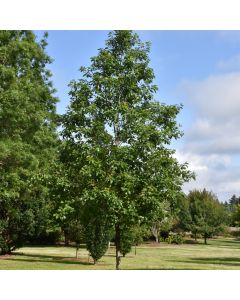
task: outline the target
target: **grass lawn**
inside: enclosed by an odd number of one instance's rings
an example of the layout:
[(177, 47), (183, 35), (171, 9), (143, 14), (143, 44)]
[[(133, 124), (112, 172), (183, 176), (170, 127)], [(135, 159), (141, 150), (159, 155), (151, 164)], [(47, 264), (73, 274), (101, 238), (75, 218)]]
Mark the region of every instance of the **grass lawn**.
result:
[[(165, 243), (157, 244), (145, 244), (137, 247), (137, 255), (134, 254), (134, 249), (126, 257), (122, 258), (121, 265), (121, 269), (145, 269), (157, 269), (161, 270), (166, 269), (170, 270), (199, 269), (211, 270), (236, 269), (240, 270), (240, 241), (234, 239), (226, 238), (224, 239), (209, 239), (208, 245), (198, 244), (169, 245)], [(96, 265), (93, 265), (92, 260), (88, 258), (88, 252), (83, 247), (79, 251), (77, 260), (75, 257), (75, 249), (71, 247), (54, 246), (56, 247), (24, 247), (15, 251), (13, 255), (5, 256), (0, 256), (0, 270), (10, 270), (76, 270), (109, 270), (115, 268), (115, 250), (112, 246)]]

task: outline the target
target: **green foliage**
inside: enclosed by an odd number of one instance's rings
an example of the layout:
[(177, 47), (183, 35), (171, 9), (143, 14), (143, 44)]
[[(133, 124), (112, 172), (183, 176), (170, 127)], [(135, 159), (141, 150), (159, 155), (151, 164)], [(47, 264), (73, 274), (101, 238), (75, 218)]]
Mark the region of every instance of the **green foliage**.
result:
[(133, 244), (134, 244), (134, 236), (133, 232), (131, 228), (121, 228), (120, 245), (120, 251), (123, 256), (124, 256), (130, 252)]
[(234, 195), (230, 198), (229, 202), (225, 202), (224, 205), (225, 210), (227, 215), (227, 220), (229, 225), (235, 227), (235, 226), (239, 226), (240, 222), (240, 215), (239, 211), (240, 201), (240, 197), (238, 197), (235, 195)]
[(238, 205), (240, 204), (240, 197), (237, 197), (235, 194), (230, 198), (229, 203), (231, 206)]
[(134, 225), (130, 227), (121, 227), (120, 244), (120, 251), (123, 256), (124, 256), (131, 251), (132, 246), (136, 246), (142, 243), (144, 238), (144, 237), (149, 236), (149, 231), (148, 227), (143, 225), (142, 226), (136, 225)]
[(157, 243), (159, 240), (161, 233), (168, 233), (172, 228), (176, 222), (177, 218), (176, 213), (176, 211), (172, 210), (171, 206), (171, 202), (168, 202), (164, 201), (161, 203), (162, 207), (162, 208), (157, 215), (156, 213), (155, 216), (154, 220), (151, 224), (151, 232), (154, 237), (155, 237)]
[(34, 34), (30, 31), (2, 31), (0, 33), (0, 187), (0, 199), (1, 203), (0, 210), (1, 227), (0, 231), (2, 253), (9, 252), (15, 248), (20, 246), (33, 234), (38, 235), (45, 229), (48, 218), (48, 194), (49, 170), (54, 159), (56, 146), (56, 118), (55, 105), (57, 100), (53, 95), (54, 91), (50, 78), (50, 74), (45, 66), (52, 61), (45, 52), (46, 38), (41, 41), (37, 42)]
[(104, 255), (107, 250), (108, 246), (108, 242), (110, 241), (112, 234), (112, 232), (109, 227), (107, 223), (106, 225), (101, 219), (101, 221), (96, 219), (94, 220), (89, 220), (89, 222), (85, 225), (85, 229), (84, 234), (85, 232), (85, 238), (87, 249), (92, 257), (95, 263)]
[(240, 225), (240, 204), (235, 204), (233, 208), (232, 215), (232, 220), (234, 225), (239, 227)]
[(165, 241), (169, 243), (170, 244), (182, 244), (184, 241), (183, 236), (180, 234), (175, 234), (173, 233), (169, 235), (169, 236)]
[(28, 243), (32, 245), (55, 245), (61, 241), (62, 234), (60, 228), (47, 228), (47, 229), (41, 232), (41, 233), (37, 235), (35, 234), (28, 238)]
[(144, 239), (148, 238), (150, 236), (150, 232), (149, 227), (150, 226), (144, 225), (139, 226), (135, 225), (132, 230), (133, 232), (133, 245), (138, 245), (142, 243), (143, 243)]
[(70, 222), (69, 221), (68, 230), (69, 232), (68, 236), (70, 240), (75, 242), (77, 246), (81, 244), (80, 243), (84, 241), (84, 228), (82, 224), (81, 224), (79, 220), (74, 220)]
[(183, 193), (179, 195), (175, 204), (176, 219), (176, 223), (174, 225), (172, 229), (175, 231), (191, 231), (192, 229), (192, 217), (190, 211), (189, 203), (188, 199), (185, 194), (184, 195)]
[(209, 192), (205, 190), (200, 191), (196, 190), (190, 191), (188, 195), (190, 214), (191, 214), (192, 222), (191, 229), (194, 234), (198, 233), (202, 234), (204, 238), (206, 243), (207, 238), (220, 233), (223, 229), (224, 225), (226, 221), (226, 214), (223, 205), (219, 202), (217, 198), (213, 193)]

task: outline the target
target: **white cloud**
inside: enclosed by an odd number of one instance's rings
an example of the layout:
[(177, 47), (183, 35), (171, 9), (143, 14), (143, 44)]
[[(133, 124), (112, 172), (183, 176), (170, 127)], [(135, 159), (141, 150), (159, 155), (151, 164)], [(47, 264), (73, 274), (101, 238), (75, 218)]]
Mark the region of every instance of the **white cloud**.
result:
[(219, 196), (221, 200), (227, 200), (231, 195), (240, 193), (240, 133), (240, 72), (234, 72), (226, 74), (211, 76), (203, 80), (195, 81), (185, 81), (181, 83), (181, 88), (185, 96), (185, 106), (190, 106), (194, 112), (195, 118), (191, 125), (187, 128), (183, 128), (185, 133), (183, 146), (177, 152), (177, 158), (181, 161), (188, 161), (192, 170), (196, 172), (197, 178), (195, 182), (190, 182), (184, 186), (185, 191), (195, 188), (206, 188), (213, 191)]
[(187, 143), (188, 150), (194, 153), (205, 154), (219, 153), (231, 155), (240, 153), (240, 137), (239, 133), (240, 123), (240, 72), (213, 76), (201, 81), (186, 81), (180, 85), (183, 90), (184, 90), (186, 102), (185, 106), (190, 105), (195, 111), (196, 119), (190, 128), (185, 129), (185, 139)]
[(196, 181), (192, 181), (184, 185), (183, 189), (186, 194), (189, 190), (206, 188), (209, 190), (214, 192), (222, 202), (228, 199), (234, 194), (239, 194), (240, 180), (240, 169), (234, 165), (230, 156), (226, 155), (210, 155), (206, 157), (200, 155), (196, 155), (190, 152), (186, 153), (180, 152), (182, 151), (177, 151), (177, 157), (180, 162), (189, 161), (189, 168), (196, 173), (197, 176)]
[(187, 104), (193, 106), (198, 110), (198, 115), (205, 119), (209, 118), (212, 120), (217, 119), (222, 121), (226, 119), (230, 120), (231, 119), (239, 116), (240, 112), (240, 72), (234, 72), (221, 75), (211, 76), (206, 79), (199, 81), (185, 81), (181, 83), (181, 87), (185, 92)]

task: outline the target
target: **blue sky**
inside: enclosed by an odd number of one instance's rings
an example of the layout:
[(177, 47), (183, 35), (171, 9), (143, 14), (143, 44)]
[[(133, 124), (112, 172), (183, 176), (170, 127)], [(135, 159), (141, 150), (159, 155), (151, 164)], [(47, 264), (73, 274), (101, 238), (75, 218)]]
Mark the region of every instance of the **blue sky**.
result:
[[(240, 127), (240, 122), (238, 118), (240, 111), (240, 31), (137, 31), (142, 41), (150, 41), (152, 45), (150, 54), (151, 66), (155, 72), (155, 82), (159, 88), (156, 99), (169, 104), (175, 104), (182, 103), (184, 106), (177, 120), (182, 124), (185, 135), (181, 140), (174, 143), (177, 158), (181, 161), (188, 161), (191, 169), (196, 172), (197, 177), (196, 181), (185, 185), (184, 192), (194, 188), (206, 188), (213, 191), (223, 201), (229, 199), (233, 193), (240, 194), (240, 174), (239, 167), (240, 139), (238, 131)], [(108, 31), (62, 31), (49, 31), (47, 52), (55, 61), (49, 66), (53, 74), (53, 82), (59, 98), (58, 113), (64, 113), (69, 100), (68, 93), (69, 89), (67, 85), (71, 80), (80, 78), (79, 66), (89, 66), (91, 57), (97, 54), (97, 49), (104, 46)], [(38, 37), (42, 37), (43, 31), (35, 31)]]

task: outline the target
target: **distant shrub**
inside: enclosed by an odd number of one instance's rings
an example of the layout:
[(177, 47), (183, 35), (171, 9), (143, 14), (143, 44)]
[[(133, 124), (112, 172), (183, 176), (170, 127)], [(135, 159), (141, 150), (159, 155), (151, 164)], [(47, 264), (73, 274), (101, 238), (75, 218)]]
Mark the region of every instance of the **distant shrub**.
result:
[(86, 244), (87, 249), (89, 252), (94, 261), (94, 265), (106, 252), (108, 247), (109, 240), (110, 242), (112, 232), (107, 223), (102, 222), (98, 221), (98, 222), (93, 219), (94, 220), (89, 220), (89, 222), (85, 227), (84, 233)]
[(170, 234), (168, 238), (165, 240), (170, 244), (182, 244), (184, 241), (183, 236), (180, 234)]
[(165, 242), (166, 240), (166, 239), (160, 236), (159, 241), (160, 242)]

